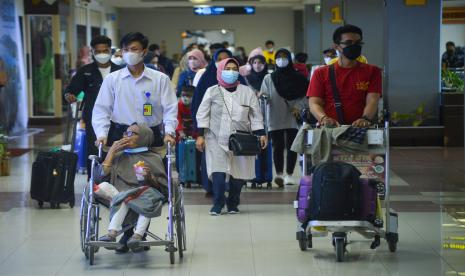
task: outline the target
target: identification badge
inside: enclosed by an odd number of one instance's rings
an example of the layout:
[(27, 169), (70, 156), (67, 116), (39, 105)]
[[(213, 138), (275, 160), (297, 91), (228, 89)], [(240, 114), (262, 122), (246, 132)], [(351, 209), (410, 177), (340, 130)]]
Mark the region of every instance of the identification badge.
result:
[(147, 103), (143, 105), (143, 115), (146, 116), (152, 116), (152, 105), (148, 103)]
[(151, 93), (147, 91), (147, 92), (144, 93), (147, 99), (147, 101), (143, 106), (143, 115), (146, 116), (152, 116), (152, 106), (149, 102), (149, 101), (151, 94)]

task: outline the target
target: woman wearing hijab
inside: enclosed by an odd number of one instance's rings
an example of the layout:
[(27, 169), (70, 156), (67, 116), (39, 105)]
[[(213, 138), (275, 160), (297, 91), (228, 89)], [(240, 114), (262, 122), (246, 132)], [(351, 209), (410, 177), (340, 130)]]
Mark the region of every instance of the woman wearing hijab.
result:
[[(213, 183), (213, 206), (209, 213), (215, 216), (220, 215), (226, 203), (228, 213), (233, 214), (239, 213), (240, 192), (246, 180), (255, 178), (255, 156), (234, 156), (228, 146), (229, 137), (235, 130), (252, 132), (260, 137), (261, 147), (265, 148), (267, 144), (267, 138), (264, 131), (263, 120), (256, 95), (249, 87), (239, 83), (239, 64), (234, 58), (228, 58), (218, 63), (217, 78), (218, 84), (207, 89), (197, 113), (197, 119), (200, 135), (197, 139), (196, 146), (198, 150), (206, 153), (207, 172)], [(229, 180), (229, 194), (227, 200), (224, 195), (228, 178)]]
[(239, 72), (241, 76), (245, 77), (251, 73), (252, 67), (250, 62), (252, 58), (259, 55), (263, 56), (261, 47), (258, 47), (256, 48), (250, 52), (248, 58), (247, 63), (239, 68)]
[(207, 65), (203, 52), (197, 49), (194, 49), (186, 54), (188, 61), (188, 69), (182, 72), (179, 78), (177, 85), (177, 96), (179, 97), (181, 93), (182, 87), (187, 86), (193, 86), (193, 80), (197, 72), (201, 69), (205, 68)]
[(267, 66), (265, 58), (263, 55), (258, 55), (249, 59), (249, 63), (251, 68), (250, 72), (246, 77), (247, 82), (250, 87), (256, 92), (260, 92), (262, 84), (263, 81), (268, 72), (267, 71)]
[[(197, 79), (199, 74), (202, 74), (198, 82), (197, 85), (194, 79), (194, 86), (196, 86), (192, 100), (191, 106), (192, 118), (194, 122), (194, 127), (197, 127), (197, 121), (196, 119), (197, 111), (203, 99), (205, 93), (209, 87), (213, 86), (218, 84), (217, 75), (217, 68), (216, 64), (223, 60), (227, 58), (231, 58), (232, 56), (231, 52), (227, 49), (221, 48), (215, 52), (211, 62), (206, 68), (203, 73), (200, 69), (196, 76)], [(206, 171), (206, 161), (205, 154), (202, 154), (201, 171), (201, 177), (202, 185), (207, 192), (207, 196), (211, 196), (213, 192), (212, 188), (211, 183), (208, 178)], [(239, 76), (239, 80), (241, 84), (246, 84), (246, 83), (243, 77)]]
[[(305, 106), (305, 92), (308, 86), (308, 80), (294, 69), (290, 52), (285, 49), (281, 49), (276, 52), (276, 71), (265, 76), (261, 88), (261, 93), (266, 94), (269, 100), (268, 128), (273, 147), (273, 159), (277, 175), (274, 181), (279, 187), (283, 187), (283, 183), (289, 185), (293, 184), (292, 175), (296, 164), (297, 154), (290, 149), (297, 133), (298, 127), (295, 117), (299, 114), (299, 110)], [(283, 178), (284, 166), (284, 150), (287, 149), (286, 175)]]
[[(108, 234), (99, 239), (102, 241), (115, 242), (116, 240), (117, 232), (121, 230), (124, 219), (130, 210), (138, 214), (137, 224), (134, 231), (134, 235), (127, 242), (127, 246), (134, 249), (142, 239), (152, 217), (160, 216), (163, 202), (167, 195), (167, 179), (162, 158), (157, 154), (149, 150), (149, 146), (153, 143), (154, 138), (152, 130), (145, 126), (132, 125), (127, 129), (122, 139), (113, 143), (102, 165), (102, 170), (101, 175), (105, 178), (109, 178), (109, 182), (120, 192), (112, 198), (110, 213), (110, 224), (108, 230)], [(135, 173), (134, 165), (140, 161), (144, 161), (143, 180), (139, 180)]]

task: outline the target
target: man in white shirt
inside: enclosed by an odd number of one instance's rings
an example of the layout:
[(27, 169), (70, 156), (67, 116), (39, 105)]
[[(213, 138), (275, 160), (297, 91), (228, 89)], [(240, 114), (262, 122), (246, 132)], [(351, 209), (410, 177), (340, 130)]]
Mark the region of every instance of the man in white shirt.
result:
[[(154, 133), (155, 140), (152, 146), (161, 146), (165, 143), (175, 144), (175, 131), (177, 124), (177, 100), (167, 75), (146, 67), (143, 62), (143, 58), (147, 53), (148, 39), (143, 34), (137, 32), (126, 34), (121, 41), (121, 47), (126, 67), (110, 74), (104, 79), (93, 110), (92, 123), (97, 139), (96, 144), (103, 143), (109, 146), (115, 141), (121, 139), (125, 130), (134, 123), (150, 127)], [(162, 128), (164, 124), (164, 137)]]

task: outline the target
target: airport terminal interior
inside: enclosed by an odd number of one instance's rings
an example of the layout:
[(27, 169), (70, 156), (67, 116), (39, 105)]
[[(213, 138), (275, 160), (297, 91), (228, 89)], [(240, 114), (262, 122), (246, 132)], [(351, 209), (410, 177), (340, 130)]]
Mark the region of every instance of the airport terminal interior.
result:
[[(25, 0), (0, 0), (0, 275), (184, 275), (188, 276), (389, 275), (465, 275), (464, 57), (465, 53), (465, 0)], [(369, 95), (351, 128), (342, 122), (335, 93), (345, 93), (345, 86), (332, 87), (331, 73), (370, 68), (376, 77), (356, 84), (357, 90), (378, 97), (368, 118)], [(240, 132), (225, 136), (225, 124), (234, 123), (235, 109), (254, 109), (245, 116), (253, 137), (259, 153), (237, 155), (230, 139), (240, 142)], [(338, 181), (325, 178), (322, 165), (349, 165), (359, 172), (355, 182), (335, 189), (322, 184), (347, 184), (347, 176), (338, 175)], [(125, 207), (132, 212), (118, 225), (131, 233), (115, 237), (111, 229)], [(215, 118), (213, 86), (226, 93), (221, 102), (226, 108)], [(133, 97), (130, 88), (152, 80), (154, 89)], [(250, 105), (234, 106), (234, 94), (251, 91)], [(303, 82), (305, 93), (288, 101), (280, 89), (296, 89)], [(345, 148), (339, 137), (355, 140), (361, 135), (365, 147)], [(101, 158), (95, 140), (104, 138), (106, 143)], [(133, 182), (132, 190), (117, 191), (118, 184)], [(325, 93), (334, 99), (328, 110), (322, 98)], [(107, 187), (97, 178), (99, 174), (109, 174)], [(148, 233), (138, 235), (148, 217)], [(281, 133), (275, 122), (291, 126)], [(211, 117), (210, 124), (203, 124), (201, 113)], [(220, 62), (223, 53), (235, 59)], [(334, 211), (349, 206), (343, 216)], [(227, 206), (218, 204), (225, 193)], [(191, 115), (197, 98), (197, 116)], [(322, 202), (325, 197), (335, 200), (332, 204)], [(300, 99), (302, 106), (289, 106)], [(243, 189), (236, 199), (237, 185)], [(211, 111), (204, 106), (213, 101)], [(126, 168), (115, 165), (126, 162)], [(218, 126), (218, 139), (213, 133)], [(340, 195), (327, 195), (334, 190)], [(325, 80), (322, 72), (330, 72)]]

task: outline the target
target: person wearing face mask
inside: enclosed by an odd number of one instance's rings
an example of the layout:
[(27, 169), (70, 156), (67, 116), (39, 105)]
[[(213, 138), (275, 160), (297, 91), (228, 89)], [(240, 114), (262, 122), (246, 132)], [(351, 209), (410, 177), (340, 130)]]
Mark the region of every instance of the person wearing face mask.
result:
[[(65, 99), (70, 103), (76, 102), (76, 96), (83, 91), (84, 93), (82, 118), (85, 122), (86, 138), (86, 147), (88, 155), (95, 155), (98, 151), (94, 144), (96, 137), (92, 125), (92, 113), (99, 90), (104, 78), (109, 74), (122, 68), (120, 66), (110, 61), (111, 55), (111, 39), (105, 36), (97, 36), (92, 39), (91, 44), (92, 51), (94, 62), (83, 66), (76, 73), (71, 80), (70, 84), (66, 88), (64, 92)], [(91, 163), (88, 159), (87, 164), (87, 169), (88, 177), (90, 177), (90, 169)]]
[(123, 58), (127, 66), (120, 70), (112, 73), (105, 78), (102, 85), (93, 110), (92, 122), (97, 138), (96, 144), (103, 143), (109, 146), (115, 141), (119, 140), (127, 127), (133, 123), (150, 127), (154, 134), (153, 147), (159, 147), (168, 143), (175, 144), (175, 131), (177, 124), (177, 99), (167, 75), (146, 67), (143, 60), (147, 52), (148, 39), (141, 32), (127, 33), (121, 40), (120, 46), (123, 51)]
[[(208, 88), (217, 84), (218, 84), (217, 71), (217, 67), (221, 61), (227, 58), (232, 58), (232, 53), (228, 50), (223, 48), (216, 51), (210, 63), (206, 68), (204, 72), (201, 76), (195, 89), (194, 95), (192, 100), (191, 107), (192, 117), (194, 121), (194, 125), (196, 128), (197, 124), (196, 117), (199, 107)], [(206, 173), (206, 161), (205, 154), (202, 155), (201, 174), (202, 185), (207, 192), (206, 196), (208, 197), (212, 195), (212, 187), (210, 182)], [(245, 79), (241, 76), (239, 76), (239, 82), (242, 84), (246, 84)], [(195, 79), (194, 81), (194, 87), (195, 85)], [(201, 73), (199, 71), (197, 74)]]
[[(289, 185), (294, 184), (293, 174), (297, 158), (297, 154), (290, 150), (292, 143), (297, 135), (298, 125), (296, 119), (301, 109), (305, 107), (305, 95), (308, 85), (308, 80), (294, 69), (291, 57), (291, 53), (285, 49), (281, 49), (276, 52), (276, 71), (265, 76), (261, 88), (261, 93), (267, 95), (269, 100), (268, 118), (269, 118), (268, 124), (269, 134), (271, 138), (273, 147), (273, 160), (275, 165), (276, 175), (274, 181), (278, 187), (282, 187), (286, 184)], [(284, 151), (287, 150), (286, 175), (283, 175), (284, 171)]]
[(249, 62), (251, 69), (250, 73), (246, 76), (246, 79), (248, 84), (256, 93), (260, 92), (261, 87), (264, 79), (267, 74), (267, 66), (265, 58), (263, 55), (257, 55), (249, 59)]
[(118, 48), (117, 48), (114, 53), (111, 59), (112, 62), (117, 65), (121, 66), (125, 66), (124, 59), (123, 61), (122, 54), (122, 50)]
[(194, 49), (186, 54), (188, 61), (188, 69), (182, 72), (179, 79), (177, 86), (177, 96), (179, 97), (183, 86), (193, 86), (193, 80), (197, 72), (201, 69), (205, 68), (207, 65), (203, 52), (197, 49)]
[[(247, 86), (240, 84), (239, 79), (239, 64), (234, 58), (228, 58), (217, 64), (217, 78), (218, 84), (208, 88), (196, 115), (199, 131), (199, 136), (196, 142), (197, 149), (206, 153), (208, 175), (213, 181), (213, 205), (210, 211), (211, 215), (216, 216), (220, 215), (225, 204), (230, 215), (240, 213), (238, 208), (241, 190), (246, 181), (255, 177), (255, 156), (234, 156), (228, 146), (229, 137), (234, 130), (251, 131), (260, 137), (261, 147), (265, 148), (267, 144), (261, 111), (255, 93)], [(229, 196), (225, 198), (226, 184), (229, 180)]]
[(178, 103), (178, 125), (176, 131), (178, 141), (183, 138), (188, 137), (197, 138), (197, 134), (194, 127), (193, 122), (192, 115), (190, 107), (192, 99), (194, 92), (194, 88), (191, 86), (183, 86), (181, 92), (180, 97)]
[(293, 65), (296, 70), (297, 71), (303, 75), (304, 77), (309, 78), (309, 73), (306, 62), (308, 57), (309, 56), (305, 53), (300, 53), (296, 54), (294, 59), (295, 61), (294, 65)]
[(248, 59), (246, 64), (241, 66), (240, 65), (239, 71), (240, 75), (244, 77), (245, 77), (251, 73), (252, 67), (251, 63), (250, 62), (251, 58), (252, 58), (259, 55), (262, 56), (263, 56), (263, 51), (261, 47), (257, 47), (249, 53)]
[(265, 46), (266, 48), (263, 52), (263, 56), (264, 56), (267, 63), (268, 64), (275, 64), (275, 56), (274, 45), (275, 45), (273, 41), (271, 40), (269, 40), (265, 42)]
[[(310, 83), (307, 93), (309, 100), (310, 111), (322, 126), (337, 126), (345, 124), (350, 124), (355, 127), (368, 127), (372, 124), (376, 114), (380, 97), (382, 92), (382, 82), (381, 69), (375, 66), (363, 63), (356, 60), (361, 56), (363, 41), (362, 43), (363, 36), (362, 31), (359, 27), (351, 25), (345, 25), (336, 29), (333, 35), (333, 48), (340, 53), (340, 57), (336, 63), (316, 69)], [(337, 106), (333, 95), (332, 83), (330, 74), (334, 74), (334, 77), (340, 100)]]

